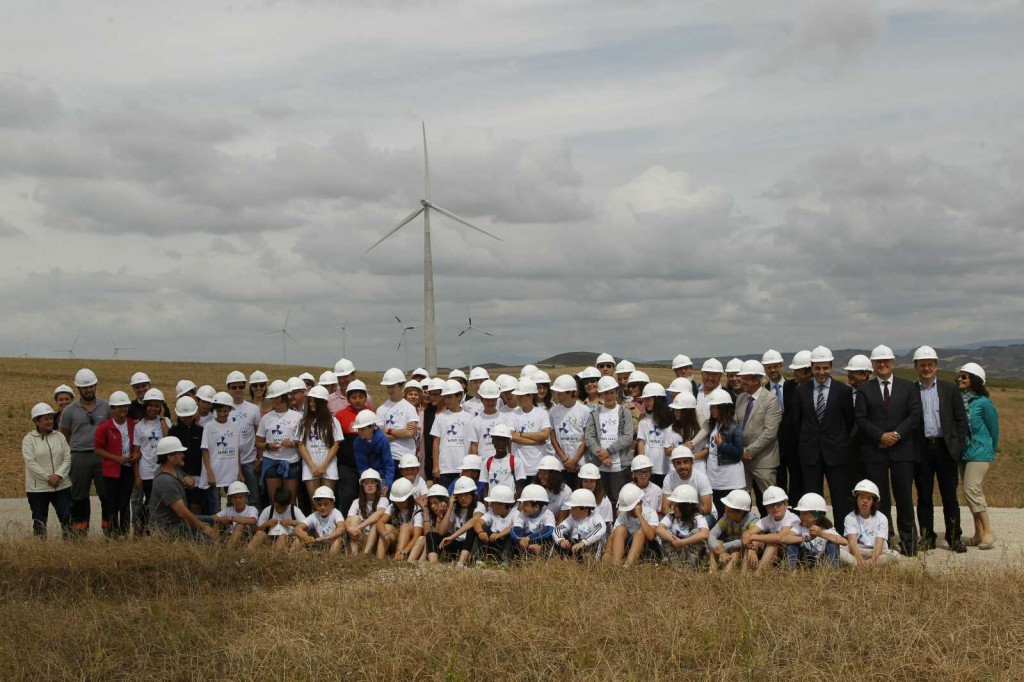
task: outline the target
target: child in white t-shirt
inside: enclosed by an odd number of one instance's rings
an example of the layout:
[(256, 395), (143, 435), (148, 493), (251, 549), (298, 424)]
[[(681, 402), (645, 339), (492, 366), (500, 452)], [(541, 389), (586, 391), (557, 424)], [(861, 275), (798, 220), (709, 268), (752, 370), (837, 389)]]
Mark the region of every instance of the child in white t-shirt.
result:
[(615, 521), (604, 559), (609, 565), (620, 565), (625, 557), (625, 565), (629, 566), (638, 562), (643, 554), (652, 560), (657, 560), (661, 555), (661, 549), (656, 537), (656, 531), (659, 521), (656, 511), (647, 506), (644, 502), (643, 491), (632, 483), (626, 483), (620, 491), (618, 502), (618, 516)]
[(848, 514), (844, 523), (844, 532), (848, 543), (847, 548), (840, 552), (840, 561), (846, 565), (853, 565), (861, 569), (871, 569), (897, 560), (897, 553), (888, 547), (889, 527), (887, 517), (876, 510), (879, 494), (877, 486), (872, 481), (864, 479), (853, 490), (856, 500), (856, 510)]
[(364, 471), (360, 477), (358, 497), (351, 504), (347, 514), (346, 527), (349, 537), (349, 553), (355, 555), (361, 552), (366, 555), (372, 554), (376, 547), (378, 535), (375, 525), (384, 513), (388, 504), (388, 499), (381, 494), (381, 478), (379, 473), (371, 468)]
[(216, 528), (222, 529), (226, 535), (222, 536), (228, 547), (237, 547), (243, 540), (252, 535), (260, 513), (255, 507), (248, 505), (249, 490), (243, 482), (235, 482), (229, 487), (228, 496), (229, 506), (223, 509), (214, 516), (214, 524)]
[(422, 508), (415, 502), (413, 484), (405, 477), (396, 480), (389, 492), (390, 503), (375, 525), (378, 534), (377, 559), (384, 559), (390, 555), (395, 561), (408, 561), (417, 542), (423, 533), (423, 519)]
[(562, 555), (580, 559), (587, 553), (599, 556), (607, 530), (604, 520), (596, 511), (597, 502), (593, 492), (581, 488), (572, 493), (567, 502), (570, 509), (569, 515), (557, 525), (554, 532), (555, 548)]
[(313, 492), (312, 500), (314, 512), (308, 516), (295, 529), (296, 540), (293, 544), (293, 550), (300, 550), (303, 546), (318, 549), (326, 549), (332, 554), (340, 554), (345, 538), (345, 522), (341, 512), (335, 508), (335, 495), (333, 490), (326, 486), (322, 486)]
[(687, 484), (682, 484), (677, 487), (665, 498), (671, 510), (661, 518), (656, 533), (661, 540), (667, 562), (696, 567), (706, 556), (708, 539), (710, 532), (706, 517), (701, 513), (699, 496), (695, 488)]
[(778, 486), (770, 486), (763, 492), (763, 503), (767, 513), (750, 528), (745, 531), (742, 537), (747, 568), (760, 572), (773, 565), (777, 561), (783, 561), (788, 568), (796, 568), (799, 552), (797, 545), (785, 542), (786, 529), (790, 530), (800, 525), (799, 517), (787, 509), (788, 495)]
[(305, 517), (299, 509), (292, 504), (291, 494), (285, 487), (280, 487), (276, 491), (271, 505), (262, 511), (256, 522), (256, 531), (247, 547), (256, 548), (260, 546), (270, 538), (275, 548), (285, 550), (293, 536), (295, 528), (305, 521)]
[(838, 566), (841, 547), (845, 547), (848, 542), (833, 526), (827, 515), (827, 507), (823, 497), (815, 493), (808, 493), (802, 496), (794, 509), (799, 515), (801, 523), (797, 526), (783, 529), (782, 541), (797, 545), (799, 565), (807, 567), (826, 566)]

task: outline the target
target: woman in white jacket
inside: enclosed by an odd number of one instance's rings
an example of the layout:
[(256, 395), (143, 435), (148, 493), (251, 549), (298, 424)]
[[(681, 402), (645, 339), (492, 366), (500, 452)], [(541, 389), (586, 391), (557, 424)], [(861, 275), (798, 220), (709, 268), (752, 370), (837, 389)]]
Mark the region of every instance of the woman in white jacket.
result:
[(54, 507), (65, 536), (70, 532), (71, 501), (71, 483), (68, 476), (71, 464), (70, 448), (63, 434), (54, 429), (54, 410), (47, 403), (38, 403), (31, 409), (31, 417), (36, 427), (23, 438), (22, 452), (25, 463), (25, 488), (31, 511), (34, 533), (38, 536), (46, 536), (50, 505)]

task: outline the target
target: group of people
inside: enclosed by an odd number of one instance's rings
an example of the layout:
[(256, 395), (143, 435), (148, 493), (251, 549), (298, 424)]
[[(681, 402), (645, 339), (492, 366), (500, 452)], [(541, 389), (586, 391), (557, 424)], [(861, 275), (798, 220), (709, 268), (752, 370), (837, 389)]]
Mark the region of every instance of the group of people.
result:
[[(782, 354), (767, 350), (760, 360), (704, 361), (698, 374), (685, 354), (673, 358), (674, 381), (662, 386), (629, 362), (602, 353), (591, 367), (554, 378), (532, 364), (492, 379), (483, 367), (432, 378), (423, 370), (388, 369), (380, 382), (388, 396), (377, 409), (351, 361), (342, 359), (329, 371), (272, 381), (262, 372), (228, 374), (223, 391), (182, 378), (174, 389), (174, 412), (142, 371), (132, 376), (129, 389), (98, 398), (96, 374), (85, 368), (54, 392), (56, 407), (41, 402), (32, 408), (33, 429), (25, 437), (26, 487), (35, 533), (45, 534), (51, 505), (68, 536), (89, 531), (91, 488), (101, 499), (103, 533), (110, 537), (157, 532), (241, 545), (363, 553), (400, 560), (498, 560), (559, 554), (627, 564), (650, 559), (726, 570), (841, 563), (869, 567), (937, 545), (932, 497), (936, 480), (942, 501), (946, 547), (956, 552), (995, 546), (981, 483), (998, 447), (998, 418), (985, 386), (985, 371), (973, 362), (960, 367), (955, 385), (937, 379), (938, 356), (926, 345), (914, 353), (915, 382), (893, 376), (894, 354), (886, 345), (850, 359), (844, 383), (832, 378), (834, 355), (821, 346), (794, 354), (785, 378)], [(960, 479), (974, 522), (973, 535), (964, 538), (957, 495)], [(827, 482), (835, 523), (823, 498)]]

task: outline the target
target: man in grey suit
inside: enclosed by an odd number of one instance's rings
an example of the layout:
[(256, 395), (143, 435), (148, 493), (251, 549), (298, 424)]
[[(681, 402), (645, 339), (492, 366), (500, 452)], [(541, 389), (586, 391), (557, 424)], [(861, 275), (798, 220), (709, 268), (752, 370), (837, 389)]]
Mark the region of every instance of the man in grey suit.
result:
[(763, 490), (776, 484), (776, 472), (780, 464), (778, 433), (783, 414), (782, 408), (776, 396), (762, 385), (765, 374), (764, 366), (756, 360), (746, 360), (738, 373), (743, 391), (736, 399), (736, 416), (743, 430), (745, 447), (742, 456), (745, 468), (747, 488), (753, 487), (757, 506), (763, 516), (765, 512), (762, 502)]

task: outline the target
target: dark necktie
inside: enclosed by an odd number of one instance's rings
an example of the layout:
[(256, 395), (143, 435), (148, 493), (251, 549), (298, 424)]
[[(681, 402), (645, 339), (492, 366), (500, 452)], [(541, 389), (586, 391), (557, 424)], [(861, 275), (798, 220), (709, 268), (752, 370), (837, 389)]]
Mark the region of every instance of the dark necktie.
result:
[(816, 403), (816, 408), (815, 410), (817, 420), (820, 424), (823, 420), (826, 402), (824, 394), (825, 384), (818, 384), (818, 393)]
[(891, 396), (889, 386), (889, 381), (885, 380), (883, 383), (883, 402), (885, 407), (888, 408), (890, 404), (890, 400)]

